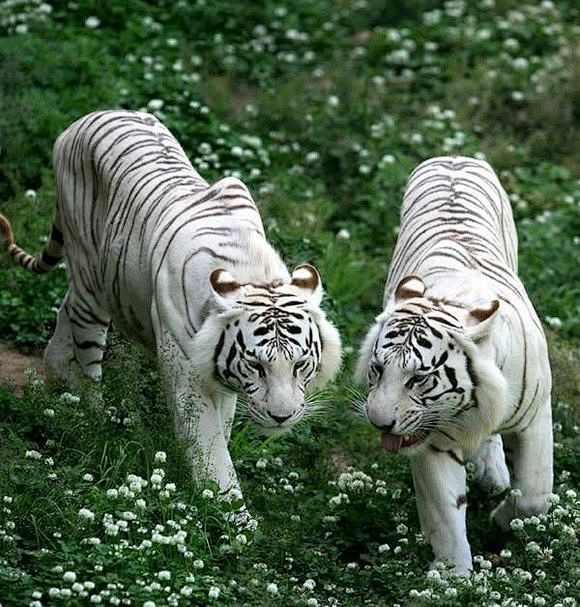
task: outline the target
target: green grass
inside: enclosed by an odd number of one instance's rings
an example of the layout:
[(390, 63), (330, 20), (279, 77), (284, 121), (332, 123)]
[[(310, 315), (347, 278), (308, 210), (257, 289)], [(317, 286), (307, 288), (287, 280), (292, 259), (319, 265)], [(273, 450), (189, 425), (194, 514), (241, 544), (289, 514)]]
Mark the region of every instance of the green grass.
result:
[[(147, 108), (152, 99), (164, 102), (156, 114), (171, 128), (200, 172), (210, 181), (235, 171), (247, 183), (261, 208), (268, 236), (290, 266), (307, 260), (319, 266), (327, 293), (325, 307), (343, 335), (347, 355), (342, 375), (331, 390), (329, 410), (322, 419), (275, 440), (265, 440), (250, 426), (237, 422), (231, 446), (249, 509), (261, 521), (256, 533), (241, 531), (227, 521), (225, 507), (189, 479), (182, 446), (176, 443), (153, 361), (113, 332), (105, 367), (103, 411), (92, 410), (81, 393), (80, 403), (32, 377), (20, 396), (7, 386), (0, 389), (0, 587), (1, 606), (119, 604), (268, 606), (455, 605), (573, 605), (578, 594), (579, 449), (580, 355), (580, 176), (578, 161), (578, 11), (573, 2), (478, 2), (281, 0), (277, 3), (220, 2), (52, 2), (50, 13), (35, 0), (0, 5), (0, 210), (11, 218), (19, 243), (37, 252), (48, 232), (55, 197), (50, 152), (58, 133), (84, 113), (105, 107)], [(513, 203), (520, 239), (520, 274), (549, 333), (554, 381), (556, 489), (560, 502), (545, 519), (500, 537), (487, 521), (497, 499), (470, 488), (468, 522), (477, 568), (467, 581), (424, 576), (432, 555), (419, 534), (408, 461), (381, 452), (376, 434), (354, 415), (348, 393), (355, 351), (367, 326), (380, 310), (384, 282), (398, 223), (398, 211), (407, 176), (422, 159), (439, 154), (484, 155), (496, 169)], [(0, 259), (0, 334), (24, 351), (39, 351), (50, 335), (67, 280), (63, 268), (39, 279)], [(165, 472), (160, 485), (150, 482), (159, 467)], [(167, 453), (167, 462), (155, 461), (158, 451)]]

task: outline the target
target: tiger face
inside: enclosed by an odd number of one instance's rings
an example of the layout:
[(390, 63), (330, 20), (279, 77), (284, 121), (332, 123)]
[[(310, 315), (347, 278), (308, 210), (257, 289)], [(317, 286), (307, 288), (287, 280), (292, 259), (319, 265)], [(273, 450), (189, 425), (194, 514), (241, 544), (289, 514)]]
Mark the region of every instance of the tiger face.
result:
[(460, 444), (467, 435), (486, 433), (491, 413), (480, 410), (479, 389), (487, 387), (490, 373), (496, 368), (486, 363), (486, 355), (476, 343), (488, 333), (500, 303), (495, 299), (487, 305), (469, 310), (440, 301), (424, 298), (425, 286), (420, 278), (412, 276), (404, 278), (396, 289), (394, 307), (379, 316), (363, 347), (358, 373), (366, 376), (369, 390), (365, 405), (365, 413), (368, 421), (382, 432), (382, 446), (394, 452), (402, 451), (412, 454), (437, 438)]
[(340, 361), (340, 343), (337, 331), (326, 319), (318, 306), (322, 295), (318, 273), (312, 266), (302, 265), (293, 273), (291, 284), (257, 285), (238, 285), (229, 273), (217, 269), (212, 276), (212, 287), (221, 300), (223, 321), (212, 354), (212, 376), (221, 386), (241, 394), (246, 414), (268, 434), (278, 433), (291, 427), (309, 412), (308, 390), (327, 382), (336, 372)]

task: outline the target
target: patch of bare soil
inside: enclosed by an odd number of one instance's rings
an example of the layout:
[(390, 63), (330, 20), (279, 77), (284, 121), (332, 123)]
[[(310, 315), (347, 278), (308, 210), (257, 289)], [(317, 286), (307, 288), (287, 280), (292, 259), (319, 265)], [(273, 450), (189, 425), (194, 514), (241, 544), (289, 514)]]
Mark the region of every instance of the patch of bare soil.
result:
[(26, 355), (19, 352), (7, 345), (0, 343), (0, 383), (6, 383), (14, 385), (17, 387), (23, 385), (27, 380), (26, 370), (31, 367), (35, 369), (39, 378), (44, 379), (44, 367), (41, 356), (37, 355)]

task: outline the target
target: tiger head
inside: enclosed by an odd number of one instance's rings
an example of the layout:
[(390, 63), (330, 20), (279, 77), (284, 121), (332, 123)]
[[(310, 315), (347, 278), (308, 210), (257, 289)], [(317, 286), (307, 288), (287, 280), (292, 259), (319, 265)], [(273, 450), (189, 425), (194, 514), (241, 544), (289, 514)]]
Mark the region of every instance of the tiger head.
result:
[(217, 269), (210, 276), (212, 305), (215, 311), (205, 322), (197, 338), (206, 357), (199, 364), (201, 372), (217, 391), (227, 389), (240, 393), (248, 416), (268, 434), (278, 433), (291, 427), (309, 411), (308, 391), (321, 387), (336, 375), (340, 365), (341, 349), (338, 331), (326, 318), (320, 307), (322, 289), (319, 274), (313, 266), (305, 264), (296, 268), (289, 282), (281, 280), (268, 284), (239, 284), (228, 271)]
[(446, 300), (426, 297), (423, 280), (416, 276), (407, 276), (400, 281), (386, 309), (376, 320), (362, 346), (357, 371), (357, 378), (368, 383), (369, 391), (363, 408), (368, 421), (382, 432), (382, 445), (393, 452), (415, 453), (434, 439), (458, 443), (468, 450), (473, 449), (482, 437), (492, 432), (505, 415), (507, 383), (494, 361), (494, 348), (489, 337), (498, 318), (499, 301), (494, 299), (481, 306), (470, 308)]

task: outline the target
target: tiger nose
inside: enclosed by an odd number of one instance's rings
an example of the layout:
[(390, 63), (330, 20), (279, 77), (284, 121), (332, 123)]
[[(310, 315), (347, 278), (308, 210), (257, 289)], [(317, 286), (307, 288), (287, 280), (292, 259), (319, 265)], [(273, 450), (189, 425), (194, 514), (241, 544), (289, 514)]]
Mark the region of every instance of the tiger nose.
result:
[(396, 421), (394, 421), (388, 424), (381, 425), (377, 424), (372, 421), (370, 423), (378, 429), (385, 432), (390, 432), (394, 427), (396, 423)]
[(273, 419), (279, 424), (281, 425), (293, 415), (289, 414), (291, 415), (281, 416), (275, 415), (269, 411), (268, 410), (268, 415)]

